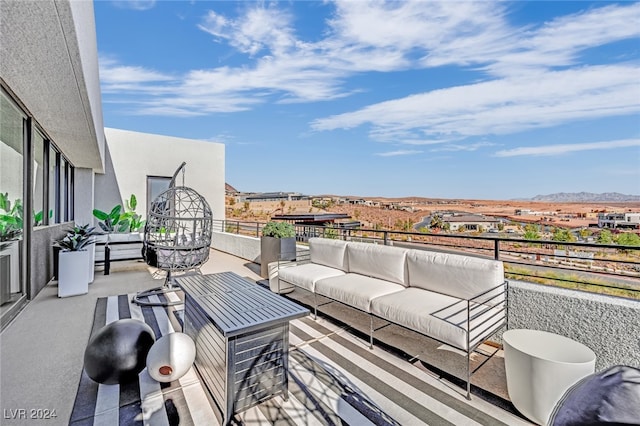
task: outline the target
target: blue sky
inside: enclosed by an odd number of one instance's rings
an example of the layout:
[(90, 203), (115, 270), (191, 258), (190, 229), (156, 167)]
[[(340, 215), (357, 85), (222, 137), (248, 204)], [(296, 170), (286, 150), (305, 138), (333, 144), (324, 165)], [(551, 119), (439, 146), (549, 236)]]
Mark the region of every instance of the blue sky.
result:
[(105, 126), (224, 143), (226, 147), (226, 181), (241, 191), (295, 191), (309, 194), (486, 199), (513, 199), (558, 192), (617, 192), (640, 195), (640, 2), (531, 1), (504, 2), (358, 1), (233, 2), (229, 1), (95, 1), (95, 8)]

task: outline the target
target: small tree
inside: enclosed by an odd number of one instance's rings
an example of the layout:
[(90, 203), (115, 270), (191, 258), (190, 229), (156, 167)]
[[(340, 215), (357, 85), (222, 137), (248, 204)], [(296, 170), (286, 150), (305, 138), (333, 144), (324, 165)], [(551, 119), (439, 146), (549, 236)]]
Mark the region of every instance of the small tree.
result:
[(640, 235), (630, 232), (626, 232), (618, 235), (615, 241), (618, 245), (631, 246), (640, 246)]
[(592, 231), (587, 228), (582, 228), (584, 229), (580, 229), (579, 234), (580, 235), (582, 239), (586, 239), (590, 236), (592, 235)]
[(612, 244), (613, 242), (613, 236), (611, 232), (607, 229), (602, 229), (604, 230), (601, 230), (599, 235), (597, 239), (597, 243), (602, 244)]
[(443, 222), (441, 217), (437, 214), (436, 214), (431, 217), (430, 226), (432, 228), (441, 229), (443, 226)]
[(568, 230), (567, 229), (559, 228), (555, 228), (553, 231), (552, 239), (553, 241), (568, 242), (572, 242), (576, 241), (576, 239), (575, 235)]
[(527, 224), (524, 228), (525, 231), (523, 237), (528, 240), (539, 240), (540, 238), (539, 228), (537, 225), (531, 224)]

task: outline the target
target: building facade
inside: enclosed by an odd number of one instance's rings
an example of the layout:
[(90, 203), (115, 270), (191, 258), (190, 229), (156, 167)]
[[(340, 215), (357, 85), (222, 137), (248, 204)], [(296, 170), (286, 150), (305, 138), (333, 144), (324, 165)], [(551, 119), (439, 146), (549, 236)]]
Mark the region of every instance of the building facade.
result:
[(640, 213), (636, 212), (629, 212), (625, 213), (598, 213), (598, 228), (630, 228), (635, 229), (640, 228)]
[(105, 132), (103, 122), (93, 1), (45, 0), (22, 2), (10, 0), (0, 0), (0, 324), (3, 328), (53, 277), (52, 243), (74, 222), (80, 224), (93, 223), (93, 208), (107, 209), (124, 202), (133, 193), (140, 199), (138, 213), (146, 215), (148, 187), (165, 183), (183, 161), (187, 162), (185, 184), (191, 186), (207, 198), (217, 219), (224, 219), (224, 146), (219, 144), (109, 129)]

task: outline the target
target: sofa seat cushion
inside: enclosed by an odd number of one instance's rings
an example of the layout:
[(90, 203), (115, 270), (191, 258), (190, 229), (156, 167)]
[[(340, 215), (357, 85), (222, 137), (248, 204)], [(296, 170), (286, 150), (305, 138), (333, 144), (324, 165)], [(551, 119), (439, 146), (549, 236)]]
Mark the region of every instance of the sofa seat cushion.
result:
[(356, 243), (347, 243), (348, 272), (359, 274), (388, 281), (406, 286), (405, 262), (407, 250), (402, 248), (388, 246), (368, 243)]
[(314, 263), (307, 263), (296, 266), (283, 268), (279, 268), (278, 275), (279, 279), (307, 290), (313, 292), (315, 291), (315, 285), (317, 281), (326, 278), (345, 275), (345, 272), (337, 269)]
[[(371, 305), (371, 312), (375, 315), (441, 341), (462, 350), (468, 350), (467, 343), (467, 303), (457, 298), (417, 288), (410, 287), (402, 291), (373, 299)], [(501, 324), (494, 324), (500, 317), (504, 317), (504, 313), (495, 308), (489, 308), (487, 311), (471, 322), (472, 329), (487, 320), (487, 324), (473, 331), (474, 337), (479, 333), (486, 335), (483, 331), (496, 330)], [(475, 345), (479, 339), (472, 339), (471, 346)], [(496, 317), (491, 318), (495, 313)]]
[(322, 279), (318, 281), (315, 286), (315, 292), (319, 294), (341, 302), (366, 312), (370, 312), (370, 305), (372, 299), (404, 290), (404, 286), (379, 279), (357, 274), (349, 273), (345, 275)]

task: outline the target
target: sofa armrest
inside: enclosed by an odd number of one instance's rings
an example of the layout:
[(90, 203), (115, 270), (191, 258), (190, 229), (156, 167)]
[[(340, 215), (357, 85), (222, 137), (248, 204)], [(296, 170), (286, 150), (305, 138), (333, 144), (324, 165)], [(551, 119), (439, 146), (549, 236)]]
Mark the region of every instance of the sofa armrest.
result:
[(271, 291), (280, 294), (287, 293), (293, 291), (294, 286), (282, 283), (279, 278), (279, 270), (304, 264), (310, 262), (310, 253), (308, 249), (297, 249), (296, 252), (295, 260), (290, 260), (290, 253), (279, 257), (279, 259), (275, 262), (269, 263), (268, 267), (269, 287)]
[(437, 311), (432, 312), (431, 315), (439, 319), (464, 330), (467, 334), (468, 338), (467, 347), (469, 351), (473, 349), (493, 334), (506, 322), (507, 310), (507, 300), (508, 282), (504, 281), (496, 286), (473, 296), (467, 299), (462, 299)]
[(503, 325), (506, 324), (507, 318), (508, 281), (506, 281), (469, 299), (468, 302), (468, 319), (467, 326), (470, 347), (476, 347), (493, 334)]
[(297, 248), (295, 254), (294, 260), (291, 260), (291, 253), (278, 254), (278, 268), (281, 265), (287, 265), (291, 263), (302, 264), (310, 262), (310, 250), (306, 248)]

